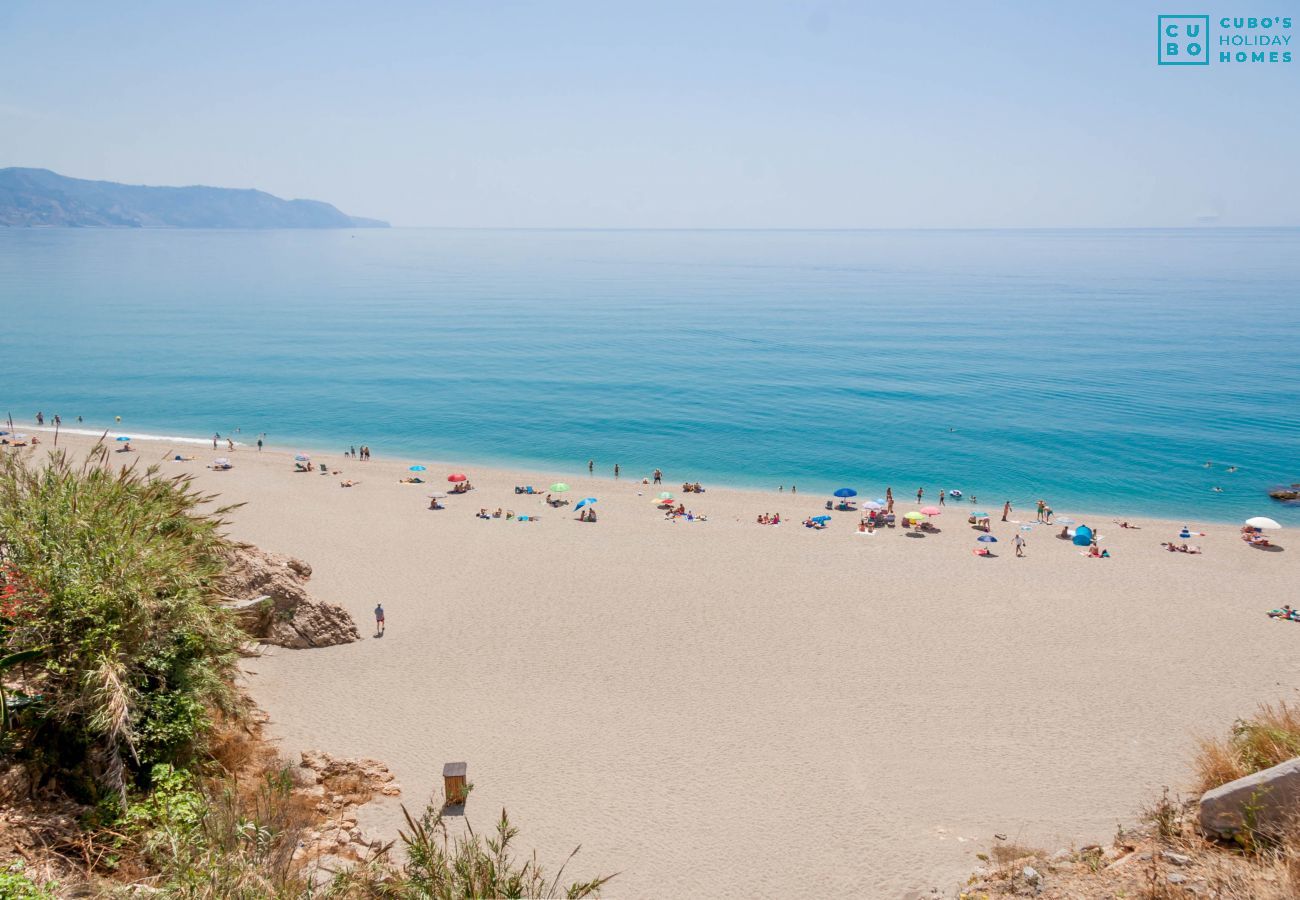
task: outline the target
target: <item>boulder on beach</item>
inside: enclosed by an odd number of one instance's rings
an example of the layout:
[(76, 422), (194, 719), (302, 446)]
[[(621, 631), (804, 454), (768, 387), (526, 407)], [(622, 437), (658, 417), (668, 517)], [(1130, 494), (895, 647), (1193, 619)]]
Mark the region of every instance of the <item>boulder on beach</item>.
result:
[(1300, 803), (1300, 758), (1294, 758), (1276, 766), (1233, 781), (1205, 793), (1200, 799), (1200, 824), (1205, 833), (1228, 838), (1248, 832), (1268, 834), (1277, 833), (1294, 826)]
[(339, 605), (312, 599), (304, 585), (311, 575), (311, 566), (300, 560), (264, 551), (249, 545), (234, 545), (227, 555), (227, 570), (222, 581), (222, 589), (245, 630), (252, 636), (266, 643), (296, 649), (332, 646), (359, 640), (360, 634), (350, 614)]

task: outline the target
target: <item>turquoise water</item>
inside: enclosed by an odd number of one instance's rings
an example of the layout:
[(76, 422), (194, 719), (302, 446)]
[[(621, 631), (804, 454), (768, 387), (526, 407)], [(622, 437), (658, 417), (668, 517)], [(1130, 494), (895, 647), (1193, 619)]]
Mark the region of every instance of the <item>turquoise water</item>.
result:
[(670, 481), (684, 478), (816, 491), (849, 484), (875, 496), (887, 484), (906, 497), (918, 484), (975, 492), (986, 506), (1045, 497), (1057, 508), (1225, 521), (1259, 513), (1300, 525), (1300, 511), (1268, 500), (1266, 487), (1300, 479), (1300, 230), (777, 232), (396, 230), (350, 232), (0, 230), (0, 401), (22, 422), (38, 411), (105, 424), (121, 414), (128, 432), (268, 434), (273, 444), (332, 448), (367, 442), (377, 454), (524, 464), (573, 473), (592, 457), (606, 474), (616, 460), (629, 475), (661, 467)]

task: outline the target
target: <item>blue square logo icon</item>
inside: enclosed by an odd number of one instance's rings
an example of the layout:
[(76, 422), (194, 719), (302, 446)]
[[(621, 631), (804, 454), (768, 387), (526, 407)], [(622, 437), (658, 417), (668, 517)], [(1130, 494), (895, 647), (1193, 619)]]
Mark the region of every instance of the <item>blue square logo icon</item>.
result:
[(1158, 64), (1163, 65), (1209, 65), (1209, 15), (1159, 15), (1158, 20)]

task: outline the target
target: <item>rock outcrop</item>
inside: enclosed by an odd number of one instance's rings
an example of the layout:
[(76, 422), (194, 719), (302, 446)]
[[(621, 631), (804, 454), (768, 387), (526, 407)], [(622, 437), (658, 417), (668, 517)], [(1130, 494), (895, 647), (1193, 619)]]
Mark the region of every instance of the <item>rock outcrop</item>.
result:
[(1293, 827), (1300, 804), (1300, 758), (1295, 758), (1278, 765), (1233, 781), (1205, 793), (1200, 799), (1200, 825), (1205, 832), (1224, 837), (1231, 837), (1245, 832), (1270, 833)]
[(368, 758), (353, 760), (313, 751), (303, 751), (300, 765), (287, 769), (297, 794), (314, 803), (314, 810), (322, 819), (305, 834), (296, 855), (298, 859), (317, 859), (335, 862), (364, 860), (383, 847), (383, 842), (372, 840), (357, 826), (356, 808), (376, 796), (395, 797), (401, 795), (401, 788), (388, 768), (380, 761)]
[(360, 634), (350, 614), (340, 606), (313, 599), (306, 590), (305, 583), (311, 576), (311, 567), (300, 560), (266, 552), (248, 545), (236, 545), (229, 554), (227, 571), (222, 583), (222, 588), (246, 631), (252, 636), (266, 643), (296, 649), (332, 646), (359, 640)]
[(1300, 483), (1295, 483), (1288, 486), (1280, 486), (1269, 491), (1269, 496), (1274, 499), (1286, 502), (1295, 502), (1300, 501)]

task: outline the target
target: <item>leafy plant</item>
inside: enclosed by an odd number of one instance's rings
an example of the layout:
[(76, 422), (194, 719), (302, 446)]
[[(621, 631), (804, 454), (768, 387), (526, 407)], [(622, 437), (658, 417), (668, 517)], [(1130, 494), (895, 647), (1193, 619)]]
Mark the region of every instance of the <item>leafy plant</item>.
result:
[(201, 746), (209, 726), (209, 708), (236, 713), (238, 702), (230, 681), (240, 636), (230, 616), (217, 602), (227, 543), (220, 530), (225, 509), (203, 510), (215, 498), (193, 491), (188, 477), (161, 477), (157, 469), (113, 468), (108, 450), (100, 444), (79, 467), (63, 452), (55, 451), (42, 466), (15, 455), (0, 457), (0, 557), (5, 565), (5, 584), (15, 586), (0, 610), (5, 625), (0, 652), (38, 664), (30, 682), (41, 690), (43, 719), (29, 737), (40, 758), (66, 771), (68, 786), (78, 783), (77, 773), (86, 773), (92, 796), (103, 789), (118, 794), (124, 805), (130, 782), (143, 783), (154, 763), (185, 763)]

